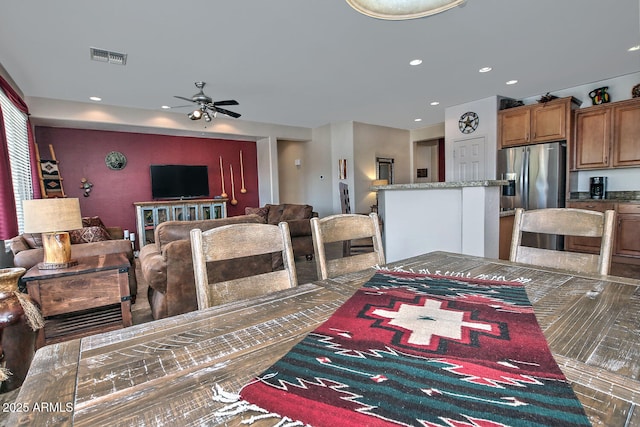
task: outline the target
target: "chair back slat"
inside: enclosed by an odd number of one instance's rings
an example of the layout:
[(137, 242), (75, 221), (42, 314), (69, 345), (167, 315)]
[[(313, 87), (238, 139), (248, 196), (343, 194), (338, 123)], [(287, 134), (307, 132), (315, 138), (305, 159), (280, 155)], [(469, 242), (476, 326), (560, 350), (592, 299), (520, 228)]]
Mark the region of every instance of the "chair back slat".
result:
[(368, 252), (341, 258), (338, 258), (327, 263), (327, 273), (328, 277), (335, 277), (339, 275), (346, 274), (362, 270), (365, 268), (373, 267), (379, 264), (379, 255), (375, 252)]
[[(196, 293), (199, 309), (267, 294), (279, 290), (297, 286), (296, 272), (290, 235), (288, 225), (285, 221), (277, 225), (263, 224), (236, 224), (219, 227), (203, 232), (199, 228), (190, 231), (194, 273), (196, 285)], [(209, 282), (207, 270), (207, 263), (274, 253), (281, 253), (285, 269), (266, 273), (259, 273), (221, 282)]]
[(521, 226), (521, 230), (527, 232), (534, 232), (550, 234), (558, 234), (557, 231), (562, 230), (562, 235), (593, 237), (600, 237), (603, 233), (603, 215), (601, 212), (569, 208), (561, 208), (550, 213), (547, 209), (540, 209), (528, 211), (523, 218)]
[[(569, 208), (549, 208), (527, 211), (520, 209), (516, 209), (510, 254), (510, 261), (520, 262), (547, 267), (590, 273), (608, 274), (610, 268), (611, 260), (615, 211), (611, 210), (601, 212)], [(521, 245), (523, 232), (528, 232), (569, 236), (592, 237), (601, 237), (601, 245), (599, 254), (592, 254), (536, 248)]]
[[(202, 233), (204, 237), (208, 233), (215, 235), (215, 238), (203, 240), (203, 247), (207, 256), (207, 262), (258, 255), (282, 251), (284, 247), (281, 230), (278, 226), (262, 227), (266, 224), (242, 224), (242, 227), (218, 227), (214, 233), (210, 233), (213, 229)], [(223, 245), (223, 249), (219, 248)]]
[(273, 272), (267, 273), (211, 284), (209, 291), (209, 296), (210, 306), (214, 306), (224, 304), (228, 302), (242, 300), (271, 293), (282, 289), (281, 284), (286, 283), (290, 280), (288, 270), (279, 270)]
[(564, 251), (559, 251), (521, 246), (518, 251), (518, 262), (560, 269), (578, 271), (588, 273), (598, 273), (599, 265), (599, 255)]
[[(322, 280), (331, 277), (365, 269), (377, 265), (383, 265), (385, 260), (381, 237), (379, 222), (377, 214), (373, 213), (368, 215), (348, 214), (333, 215), (323, 218), (311, 218), (311, 224), (318, 276)], [(373, 244), (372, 251), (355, 255), (334, 259), (327, 259), (325, 251), (325, 244), (348, 241), (370, 238)]]

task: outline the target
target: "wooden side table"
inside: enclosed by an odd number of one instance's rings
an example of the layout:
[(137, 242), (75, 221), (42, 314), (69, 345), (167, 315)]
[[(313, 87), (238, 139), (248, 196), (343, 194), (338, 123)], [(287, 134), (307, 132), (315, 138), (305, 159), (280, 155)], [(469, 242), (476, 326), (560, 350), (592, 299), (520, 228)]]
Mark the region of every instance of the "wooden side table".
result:
[(131, 304), (128, 275), (130, 263), (124, 254), (108, 254), (78, 259), (78, 265), (69, 268), (56, 270), (40, 270), (35, 265), (22, 278), (32, 299), (39, 305), (45, 320), (45, 327), (39, 331), (36, 343), (37, 348), (53, 343), (130, 326), (132, 325)]

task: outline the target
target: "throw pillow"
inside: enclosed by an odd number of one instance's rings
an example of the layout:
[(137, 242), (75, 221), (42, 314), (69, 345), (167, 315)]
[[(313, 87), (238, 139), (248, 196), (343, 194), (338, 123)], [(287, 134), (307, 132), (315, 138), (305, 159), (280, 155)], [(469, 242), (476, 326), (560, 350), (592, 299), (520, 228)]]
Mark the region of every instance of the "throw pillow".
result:
[(90, 217), (83, 217), (82, 219), (82, 223), (83, 227), (101, 227), (106, 228), (99, 216), (94, 216)]
[(70, 236), (71, 244), (77, 244), (97, 242), (102, 241), (111, 240), (110, 236), (106, 228), (98, 226), (91, 226), (87, 227), (84, 227), (81, 229), (69, 231)]
[(268, 204), (264, 207), (268, 208), (268, 212), (267, 223), (270, 224), (276, 224), (276, 225), (281, 221), (282, 213), (284, 206), (282, 205), (274, 205)]
[(280, 221), (294, 220), (305, 219), (311, 218), (313, 208), (309, 205), (285, 204)]
[(263, 218), (263, 219), (266, 224), (268, 218), (269, 208), (265, 207), (260, 207), (256, 208), (252, 207), (245, 207), (245, 214), (247, 215), (256, 214)]
[(42, 242), (41, 233), (24, 233), (23, 236), (28, 245), (31, 249), (40, 248), (42, 248)]

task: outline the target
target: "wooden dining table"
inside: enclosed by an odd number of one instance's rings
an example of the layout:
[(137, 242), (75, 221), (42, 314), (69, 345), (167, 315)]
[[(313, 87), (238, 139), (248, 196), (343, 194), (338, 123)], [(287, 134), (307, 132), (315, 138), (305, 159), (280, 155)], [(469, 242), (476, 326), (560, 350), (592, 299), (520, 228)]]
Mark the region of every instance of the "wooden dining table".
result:
[[(242, 415), (218, 417), (213, 413), (225, 404), (213, 399), (216, 384), (229, 391), (236, 391), (283, 356), (306, 335), (322, 323), (375, 273), (370, 269), (277, 292), (270, 295), (185, 314), (127, 328), (46, 346), (38, 350), (26, 379), (13, 406), (5, 408), (11, 412), (7, 425), (60, 426), (171, 425), (241, 425)], [(386, 267), (434, 274), (522, 281), (555, 359), (569, 381), (594, 426), (640, 426), (640, 281), (624, 278), (573, 273), (498, 260), (444, 252), (433, 252), (390, 264)]]

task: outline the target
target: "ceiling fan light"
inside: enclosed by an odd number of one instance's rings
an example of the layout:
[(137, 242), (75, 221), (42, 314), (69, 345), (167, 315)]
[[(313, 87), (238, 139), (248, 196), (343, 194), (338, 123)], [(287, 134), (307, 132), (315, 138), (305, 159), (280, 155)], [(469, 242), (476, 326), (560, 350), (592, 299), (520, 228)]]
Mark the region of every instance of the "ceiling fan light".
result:
[(188, 117), (192, 120), (198, 120), (202, 118), (202, 112), (198, 109), (188, 114)]
[(432, 15), (443, 12), (456, 6), (464, 4), (467, 0), (410, 0), (406, 1), (392, 0), (346, 0), (349, 5), (357, 11), (365, 15), (375, 18), (389, 20), (400, 20), (413, 19)]
[(204, 118), (206, 122), (211, 122), (212, 119), (208, 112), (206, 112), (203, 114), (203, 118)]

